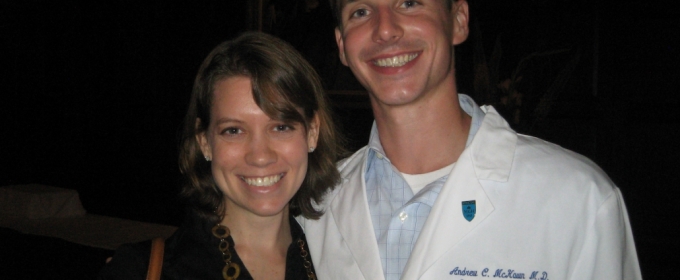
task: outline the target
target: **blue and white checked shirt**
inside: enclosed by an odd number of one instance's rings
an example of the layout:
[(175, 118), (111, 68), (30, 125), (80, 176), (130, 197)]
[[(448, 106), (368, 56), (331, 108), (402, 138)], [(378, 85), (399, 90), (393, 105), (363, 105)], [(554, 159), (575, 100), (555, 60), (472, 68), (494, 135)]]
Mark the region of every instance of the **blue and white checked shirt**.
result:
[[(427, 185), (415, 195), (398, 170), (394, 167), (386, 156), (382, 147), (375, 124), (372, 129), (368, 146), (367, 168), (365, 174), (367, 198), (373, 226), (377, 239), (385, 280), (399, 280), (413, 247), (437, 197), (447, 179), (448, 175), (442, 177)], [(472, 117), (471, 127), (466, 146), (470, 144), (481, 124), (485, 114), (468, 95), (459, 94), (459, 101), (462, 109)]]

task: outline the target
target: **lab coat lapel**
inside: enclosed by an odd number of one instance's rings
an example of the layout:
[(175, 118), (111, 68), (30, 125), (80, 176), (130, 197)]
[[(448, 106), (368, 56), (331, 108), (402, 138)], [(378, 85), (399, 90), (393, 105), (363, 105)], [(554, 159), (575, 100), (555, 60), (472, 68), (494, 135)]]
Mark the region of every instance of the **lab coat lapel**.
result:
[[(330, 209), (340, 232), (363, 275), (363, 279), (384, 279), (380, 257), (372, 224), (365, 192), (364, 173), (366, 161), (362, 160), (362, 165), (357, 164), (354, 168), (361, 168), (361, 172), (348, 172), (354, 176), (343, 179), (342, 186), (337, 196), (344, 199), (337, 199), (331, 202)], [(349, 279), (357, 279), (356, 276), (347, 275)]]
[[(418, 279), (423, 273), (481, 223), (494, 211), (494, 206), (479, 181), (481, 179), (500, 181), (507, 181), (512, 163), (517, 137), (507, 124), (496, 112), (492, 107), (483, 108), (487, 113), (482, 124), (471, 145), (465, 149), (459, 158), (453, 170), (441, 191), (417, 240), (401, 279)], [(462, 202), (474, 200), (476, 204), (476, 214), (472, 220), (468, 221), (464, 218), (462, 210)]]
[[(489, 215), (494, 209), (492, 204), (476, 177), (468, 174), (475, 174), (467, 150), (461, 156), (449, 178), (442, 189), (417, 240), (401, 279), (417, 279), (434, 263), (455, 245)], [(462, 201), (476, 200), (476, 213), (473, 219), (469, 222), (464, 218), (462, 210)], [(464, 157), (468, 159), (462, 161)]]

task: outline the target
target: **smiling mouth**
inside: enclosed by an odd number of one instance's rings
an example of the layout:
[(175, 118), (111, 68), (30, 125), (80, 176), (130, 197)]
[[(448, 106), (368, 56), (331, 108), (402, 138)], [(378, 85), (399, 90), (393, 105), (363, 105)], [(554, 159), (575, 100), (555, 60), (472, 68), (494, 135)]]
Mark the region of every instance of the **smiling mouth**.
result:
[(279, 174), (277, 175), (262, 177), (253, 177), (249, 178), (241, 177), (244, 182), (251, 186), (261, 187), (265, 187), (270, 186), (276, 183), (282, 178), (283, 174)]
[(419, 53), (413, 53), (409, 54), (405, 54), (392, 57), (389, 58), (377, 59), (373, 61), (373, 64), (380, 67), (398, 67), (402, 66), (418, 57)]

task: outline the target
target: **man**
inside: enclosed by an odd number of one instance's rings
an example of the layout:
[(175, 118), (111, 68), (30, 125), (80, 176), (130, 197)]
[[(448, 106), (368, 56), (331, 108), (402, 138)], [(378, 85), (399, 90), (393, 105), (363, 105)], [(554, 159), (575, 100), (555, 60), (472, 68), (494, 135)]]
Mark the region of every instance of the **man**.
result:
[(348, 66), (368, 91), (375, 119), (368, 145), (338, 165), (344, 180), (317, 206), (326, 213), (318, 220), (301, 220), (306, 232), (313, 261), (320, 279), (475, 279), (479, 277), (527, 279), (641, 279), (640, 271), (630, 226), (620, 191), (598, 167), (586, 158), (536, 138), (516, 134), (491, 106), (478, 107), (469, 96), (457, 94), (452, 46), (465, 42), (468, 35), (469, 10), (466, 1), (432, 0), (330, 0), (339, 20), (335, 34), (342, 63)]

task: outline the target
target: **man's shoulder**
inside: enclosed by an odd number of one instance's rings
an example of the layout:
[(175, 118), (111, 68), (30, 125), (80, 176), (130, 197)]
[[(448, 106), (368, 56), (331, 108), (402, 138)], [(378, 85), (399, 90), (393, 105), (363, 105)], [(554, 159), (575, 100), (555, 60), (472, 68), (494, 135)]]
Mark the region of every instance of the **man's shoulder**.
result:
[[(526, 167), (539, 168), (547, 174), (558, 172), (571, 172), (588, 173), (599, 176), (606, 176), (604, 172), (589, 158), (555, 144), (536, 137), (515, 132), (491, 106), (485, 106), (481, 109), (486, 113), (482, 127), (475, 138), (475, 153), (481, 155), (480, 159), (495, 162), (505, 160), (512, 162), (512, 169), (522, 169)], [(489, 165), (490, 162), (483, 162)], [(513, 148), (513, 152), (508, 151)]]
[(570, 167), (577, 170), (599, 173), (605, 173), (592, 160), (585, 156), (554, 143), (532, 136), (518, 134), (517, 148), (516, 153), (517, 159), (526, 162), (534, 162), (543, 164), (547, 164), (547, 167), (553, 167), (553, 164)]
[(321, 203), (317, 204), (313, 203), (314, 207), (323, 211), (328, 208), (329, 205), (343, 189), (343, 188), (348, 187), (346, 183), (352, 176), (362, 176), (360, 175), (362, 164), (366, 158), (366, 153), (367, 147), (363, 147), (348, 157), (340, 160), (335, 164), (340, 174), (340, 180), (334, 188), (325, 194)]
[(582, 192), (581, 188), (595, 187), (599, 189), (603, 194), (611, 192), (615, 186), (611, 180), (607, 175), (597, 164), (587, 157), (558, 145), (541, 139), (536, 137), (518, 134), (518, 138), (513, 166), (518, 173), (531, 174), (536, 177), (541, 177), (553, 182), (554, 185), (572, 186)]

